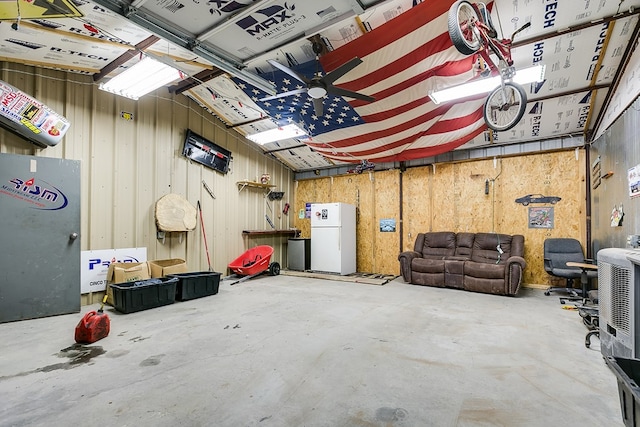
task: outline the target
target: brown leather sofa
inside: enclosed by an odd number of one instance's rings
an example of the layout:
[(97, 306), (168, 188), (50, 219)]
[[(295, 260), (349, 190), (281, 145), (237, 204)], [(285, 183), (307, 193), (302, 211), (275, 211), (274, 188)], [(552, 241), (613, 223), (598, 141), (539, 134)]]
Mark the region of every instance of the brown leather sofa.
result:
[(399, 258), (403, 280), (411, 284), (462, 289), (470, 291), (512, 296), (517, 294), (522, 281), (523, 271), (526, 265), (524, 258), (524, 236), (489, 233), (426, 232), (418, 234), (413, 250), (400, 253)]

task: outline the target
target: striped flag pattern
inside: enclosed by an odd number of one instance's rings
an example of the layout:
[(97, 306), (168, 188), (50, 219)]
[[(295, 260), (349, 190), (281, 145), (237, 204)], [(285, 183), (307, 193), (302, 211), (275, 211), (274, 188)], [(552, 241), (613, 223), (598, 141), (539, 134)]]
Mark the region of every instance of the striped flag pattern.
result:
[[(324, 101), (324, 116), (316, 117), (313, 113), (313, 108), (305, 93), (258, 104), (281, 124), (295, 121), (306, 129), (310, 137), (305, 143), (327, 158), (342, 162), (395, 162), (434, 156), (450, 151), (469, 141), (486, 129), (482, 112), (485, 95), (464, 102), (435, 105), (428, 96), (429, 92), (465, 82), (473, 78), (473, 57), (460, 54), (452, 44), (447, 29), (448, 12), (453, 0), (441, 0), (423, 2), (379, 27), (351, 42), (321, 57), (320, 64), (324, 72), (328, 72), (358, 56), (364, 62), (336, 81), (334, 85), (374, 97), (376, 101), (370, 102), (336, 97), (328, 94)], [(273, 81), (281, 92), (295, 89), (296, 80), (277, 71), (266, 77)], [(255, 101), (263, 95), (252, 87), (240, 85)]]
[(372, 96), (377, 100), (371, 103), (355, 100), (349, 102), (362, 119), (362, 124), (314, 135), (308, 143), (315, 150), (329, 158), (344, 161), (365, 159), (375, 162), (393, 162), (428, 157), (450, 151), (474, 138), (486, 128), (482, 113), (483, 97), (462, 103), (436, 105), (427, 97), (430, 91), (461, 83), (472, 78), (473, 57), (462, 56), (453, 46), (447, 31), (447, 17), (452, 1), (425, 1), (376, 29), (320, 58), (323, 68), (328, 72), (357, 55), (364, 62), (334, 84)]

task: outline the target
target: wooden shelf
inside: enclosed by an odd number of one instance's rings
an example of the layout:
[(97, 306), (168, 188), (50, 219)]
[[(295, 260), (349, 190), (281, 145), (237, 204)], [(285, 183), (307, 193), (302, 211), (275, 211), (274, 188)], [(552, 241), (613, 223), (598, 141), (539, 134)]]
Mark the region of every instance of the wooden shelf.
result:
[(236, 183), (238, 187), (238, 192), (241, 192), (244, 188), (248, 187), (264, 189), (268, 190), (267, 194), (271, 192), (271, 188), (277, 187), (275, 185), (265, 184), (249, 181), (238, 181)]
[(276, 229), (272, 230), (243, 230), (241, 234), (249, 236), (270, 235), (277, 235), (297, 237), (300, 233), (299, 229)]

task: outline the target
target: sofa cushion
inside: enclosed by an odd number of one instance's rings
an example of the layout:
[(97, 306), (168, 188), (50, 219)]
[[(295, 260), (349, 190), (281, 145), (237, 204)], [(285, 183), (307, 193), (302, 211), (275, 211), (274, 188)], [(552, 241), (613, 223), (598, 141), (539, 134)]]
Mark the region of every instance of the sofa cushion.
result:
[(458, 257), (463, 257), (470, 258), (473, 247), (475, 237), (475, 233), (463, 233), (465, 232), (456, 234), (456, 244), (455, 255)]
[(480, 262), (468, 261), (464, 263), (464, 272), (465, 276), (471, 276), (476, 278), (491, 279), (505, 279), (505, 266), (501, 264)]
[[(492, 264), (504, 264), (511, 254), (511, 244), (512, 236), (510, 235), (494, 233), (476, 233), (474, 243), (473, 250), (471, 256), (471, 260), (476, 262)], [(503, 252), (501, 253), (497, 250), (498, 244)]]
[(435, 259), (442, 259), (447, 256), (451, 256), (455, 255), (456, 241), (456, 234), (452, 232), (431, 232), (429, 233), (425, 233), (422, 247), (420, 250), (424, 258)]
[(414, 258), (411, 263), (411, 267), (412, 271), (416, 272), (427, 273), (444, 273), (445, 269), (445, 261), (443, 260), (430, 259), (420, 258)]
[(436, 259), (414, 258), (411, 262), (411, 276), (412, 280), (411, 283), (418, 285), (432, 286), (441, 287), (445, 286), (445, 261), (441, 259)]

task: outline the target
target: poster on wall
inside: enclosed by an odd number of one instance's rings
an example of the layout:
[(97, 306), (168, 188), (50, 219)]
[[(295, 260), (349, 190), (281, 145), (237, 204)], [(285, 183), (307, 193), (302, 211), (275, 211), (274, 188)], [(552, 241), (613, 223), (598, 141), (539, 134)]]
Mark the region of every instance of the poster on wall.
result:
[(380, 226), (380, 232), (395, 232), (396, 230), (396, 223), (395, 219), (380, 219), (380, 223), (379, 228)]
[(640, 165), (637, 165), (628, 170), (628, 175), (629, 195), (631, 198), (635, 197), (640, 196)]
[(528, 210), (528, 220), (529, 228), (540, 229), (554, 229), (554, 207), (529, 207)]
[(147, 261), (147, 247), (141, 248), (131, 248), (115, 249), (99, 250), (81, 251), (81, 294), (84, 294), (97, 291), (104, 291), (106, 288), (106, 278), (109, 265), (113, 262), (125, 263), (130, 262), (135, 263)]
[(624, 209), (622, 204), (618, 205), (615, 205), (612, 211), (611, 216), (611, 224), (610, 222), (611, 227), (617, 227), (622, 225), (622, 221), (624, 216)]

